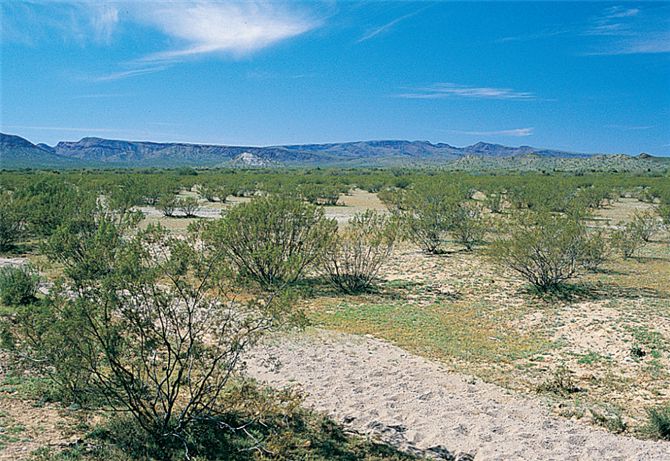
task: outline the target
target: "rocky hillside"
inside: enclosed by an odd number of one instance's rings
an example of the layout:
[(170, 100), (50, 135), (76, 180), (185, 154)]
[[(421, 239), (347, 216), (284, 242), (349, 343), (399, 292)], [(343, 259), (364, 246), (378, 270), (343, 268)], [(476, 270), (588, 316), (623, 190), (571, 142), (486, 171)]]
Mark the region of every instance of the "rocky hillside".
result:
[(18, 168), (119, 167), (176, 167), (181, 166), (208, 167), (339, 166), (413, 166), (501, 162), (507, 165), (516, 163), (516, 159), (532, 157), (542, 159), (570, 159), (593, 158), (588, 154), (574, 153), (548, 149), (540, 149), (528, 146), (512, 147), (481, 142), (470, 146), (458, 147), (443, 143), (434, 144), (426, 141), (390, 140), (258, 147), (112, 140), (92, 137), (87, 137), (75, 142), (63, 141), (52, 147), (44, 144), (36, 145), (25, 139), (14, 135), (0, 134), (0, 168)]

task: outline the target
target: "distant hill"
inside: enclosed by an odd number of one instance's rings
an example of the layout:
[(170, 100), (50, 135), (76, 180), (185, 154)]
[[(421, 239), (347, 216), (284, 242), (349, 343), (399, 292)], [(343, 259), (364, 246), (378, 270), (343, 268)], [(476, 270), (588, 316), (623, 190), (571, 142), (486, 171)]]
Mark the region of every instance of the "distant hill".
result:
[(0, 168), (70, 168), (78, 166), (79, 162), (57, 155), (52, 149), (47, 146), (33, 144), (27, 140), (18, 136), (0, 133)]
[[(92, 137), (87, 137), (75, 142), (60, 142), (53, 147), (43, 144), (36, 145), (21, 137), (7, 134), (0, 134), (0, 168), (10, 169), (19, 168), (136, 167), (229, 167), (334, 166), (354, 167), (363, 166), (412, 166), (449, 165), (463, 167), (478, 165), (487, 167), (500, 163), (513, 168), (515, 163), (528, 164), (528, 159), (532, 158), (534, 164), (547, 159), (585, 159), (594, 158), (589, 154), (577, 153), (548, 149), (540, 149), (529, 146), (512, 147), (481, 142), (465, 147), (457, 147), (442, 143), (435, 144), (425, 141), (386, 140), (322, 144), (313, 144), (257, 147), (114, 140)], [(647, 155), (636, 157), (625, 157), (639, 162), (649, 161)]]

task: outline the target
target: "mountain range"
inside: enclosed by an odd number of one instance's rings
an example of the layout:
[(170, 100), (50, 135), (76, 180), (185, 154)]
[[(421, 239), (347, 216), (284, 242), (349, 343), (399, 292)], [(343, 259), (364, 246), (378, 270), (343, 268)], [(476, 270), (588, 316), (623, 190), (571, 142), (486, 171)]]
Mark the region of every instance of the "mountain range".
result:
[(486, 159), (505, 159), (530, 156), (534, 158), (569, 159), (590, 158), (591, 154), (578, 153), (536, 148), (528, 146), (512, 147), (481, 142), (465, 147), (456, 147), (443, 143), (435, 144), (425, 141), (384, 140), (321, 144), (288, 145), (261, 147), (214, 145), (115, 140), (87, 137), (75, 142), (62, 141), (53, 146), (33, 143), (19, 136), (0, 133), (0, 169), (29, 168), (131, 167), (220, 167), (329, 166), (353, 167), (368, 166), (413, 166), (446, 164), (474, 157)]

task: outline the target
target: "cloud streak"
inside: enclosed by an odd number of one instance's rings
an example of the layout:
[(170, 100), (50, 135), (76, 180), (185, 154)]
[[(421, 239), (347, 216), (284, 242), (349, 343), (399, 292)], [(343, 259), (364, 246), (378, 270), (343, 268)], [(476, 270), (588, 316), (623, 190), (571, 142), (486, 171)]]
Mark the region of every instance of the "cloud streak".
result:
[(518, 91), (508, 88), (482, 87), (465, 86), (453, 83), (437, 83), (432, 86), (414, 89), (411, 91), (394, 95), (396, 97), (406, 99), (431, 99), (460, 98), (485, 99), (522, 100), (531, 100), (537, 97), (531, 92)]
[(532, 136), (534, 128), (532, 127), (528, 127), (526, 128), (520, 128), (504, 130), (482, 131), (471, 131), (451, 130), (447, 130), (452, 133), (476, 136), (495, 136), (518, 137), (523, 137)]
[(238, 57), (247, 55), (280, 42), (305, 33), (319, 26), (321, 21), (313, 17), (306, 11), (284, 5), (266, 1), (232, 2), (199, 1), (197, 2), (169, 2), (152, 4), (150, 8), (142, 7), (135, 10), (134, 17), (140, 22), (153, 26), (178, 43), (174, 48), (150, 54), (144, 57), (145, 61), (179, 60), (196, 56), (214, 53), (227, 54)]
[(90, 80), (97, 82), (102, 82), (119, 80), (137, 76), (159, 72), (167, 69), (168, 66), (163, 65), (159, 66), (146, 67), (122, 71), (114, 72), (107, 74), (94, 77)]
[(356, 41), (356, 43), (361, 43), (365, 41), (369, 40), (379, 35), (389, 31), (401, 22), (414, 16), (426, 10), (430, 6), (427, 6), (418, 10), (405, 15), (399, 17), (381, 26), (372, 29), (367, 32)]

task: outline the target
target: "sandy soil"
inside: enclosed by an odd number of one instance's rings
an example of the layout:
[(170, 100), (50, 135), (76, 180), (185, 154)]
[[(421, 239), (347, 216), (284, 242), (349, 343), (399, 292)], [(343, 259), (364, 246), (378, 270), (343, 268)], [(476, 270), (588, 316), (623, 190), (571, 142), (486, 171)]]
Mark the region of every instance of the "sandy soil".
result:
[(438, 364), (408, 353), (398, 347), (373, 338), (318, 331), (298, 338), (276, 338), (255, 352), (248, 362), (248, 372), (251, 376), (276, 386), (301, 385), (308, 394), (306, 403), (318, 410), (325, 411), (357, 431), (375, 435), (406, 449), (426, 451), (447, 459), (459, 452), (469, 453), (480, 460), (670, 460), (670, 443), (640, 440), (616, 435), (573, 421), (552, 416), (547, 404), (538, 397), (523, 396), (466, 375), (448, 372)]

